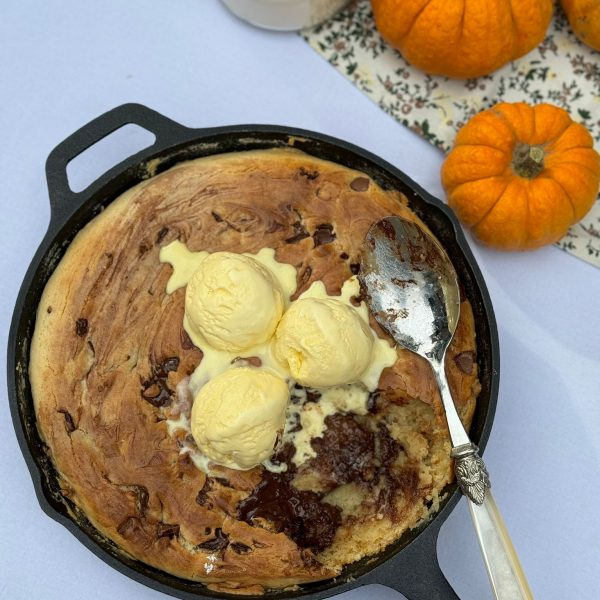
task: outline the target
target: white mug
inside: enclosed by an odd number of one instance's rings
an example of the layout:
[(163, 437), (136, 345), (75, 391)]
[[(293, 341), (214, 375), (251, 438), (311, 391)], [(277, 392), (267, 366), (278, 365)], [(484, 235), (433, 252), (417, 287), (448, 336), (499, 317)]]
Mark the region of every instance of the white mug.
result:
[(346, 4), (349, 0), (222, 0), (229, 10), (242, 19), (254, 25), (264, 28), (284, 31), (296, 30), (316, 25), (332, 16)]

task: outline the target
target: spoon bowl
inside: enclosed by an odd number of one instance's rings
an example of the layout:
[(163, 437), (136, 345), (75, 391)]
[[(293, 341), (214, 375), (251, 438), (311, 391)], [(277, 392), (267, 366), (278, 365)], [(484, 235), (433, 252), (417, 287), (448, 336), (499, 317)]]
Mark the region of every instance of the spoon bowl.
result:
[(389, 217), (374, 224), (367, 233), (359, 280), (369, 299), (369, 303), (375, 319), (402, 346), (426, 358), (441, 361), (457, 327), (460, 313), (460, 295), (456, 272), (448, 256), (436, 239), (415, 222), (397, 217)]

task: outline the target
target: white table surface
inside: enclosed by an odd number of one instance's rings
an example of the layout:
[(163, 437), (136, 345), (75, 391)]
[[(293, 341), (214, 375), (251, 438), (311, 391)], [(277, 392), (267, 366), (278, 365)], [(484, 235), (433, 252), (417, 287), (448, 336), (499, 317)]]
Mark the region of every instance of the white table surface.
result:
[[(238, 21), (215, 0), (42, 1), (4, 0), (0, 24), (0, 277), (0, 361), (4, 366), (9, 323), (21, 279), (50, 220), (43, 165), (51, 148), (95, 116), (119, 104), (133, 101), (143, 103), (186, 125), (196, 127), (243, 123), (274, 123), (313, 129), (354, 142), (398, 166), (433, 194), (443, 197), (438, 174), (443, 155), (386, 115), (328, 65), (296, 35), (264, 32)], [(537, 599), (600, 598), (600, 522), (597, 506), (600, 489), (600, 271), (552, 247), (528, 254), (497, 253), (472, 245), (489, 287), (499, 325), (501, 353), (501, 388), (495, 423), (485, 456), (492, 475), (496, 496)], [(12, 600), (85, 598), (89, 600), (167, 598), (112, 570), (39, 509), (28, 472), (17, 445), (6, 400), (5, 369), (0, 374), (0, 597)], [(443, 570), (463, 600), (492, 598), (463, 500), (442, 528), (438, 549)], [(77, 172), (77, 180), (89, 179), (137, 146), (139, 136), (123, 133), (111, 147), (102, 149)], [(400, 595), (389, 589), (377, 586), (352, 592), (353, 598), (391, 599)]]

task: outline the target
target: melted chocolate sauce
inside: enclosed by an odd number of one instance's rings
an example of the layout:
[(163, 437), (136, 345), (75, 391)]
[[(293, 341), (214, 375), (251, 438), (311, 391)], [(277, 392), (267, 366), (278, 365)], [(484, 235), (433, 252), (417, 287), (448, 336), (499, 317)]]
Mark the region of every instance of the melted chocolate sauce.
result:
[(375, 436), (373, 432), (362, 426), (350, 415), (334, 414), (326, 418), (325, 423), (327, 427), (323, 437), (313, 439), (311, 444), (317, 455), (312, 461), (312, 465), (323, 474), (333, 487), (345, 484), (355, 480), (372, 481), (376, 474), (373, 468), (375, 457)]
[(238, 504), (238, 517), (252, 525), (258, 524), (257, 520), (263, 519), (273, 525), (277, 531), (285, 533), (301, 548), (310, 548), (318, 552), (331, 545), (336, 531), (341, 523), (341, 512), (339, 508), (322, 501), (319, 495), (310, 491), (299, 491), (291, 485), (292, 474), (288, 472), (282, 473), (265, 472), (261, 482), (248, 497)]

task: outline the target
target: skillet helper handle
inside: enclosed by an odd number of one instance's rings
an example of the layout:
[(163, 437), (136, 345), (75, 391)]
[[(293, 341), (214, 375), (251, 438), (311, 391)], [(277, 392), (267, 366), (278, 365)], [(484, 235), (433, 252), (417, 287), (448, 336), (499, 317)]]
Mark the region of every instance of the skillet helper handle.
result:
[(490, 489), (486, 489), (483, 504), (478, 504), (467, 498), (469, 508), (494, 594), (496, 600), (533, 600), (533, 596), (513, 545)]
[[(117, 107), (97, 117), (72, 134), (52, 150), (46, 162), (46, 174), (52, 214), (63, 211), (71, 205), (76, 205), (75, 200), (97, 182), (97, 180), (81, 192), (74, 192), (70, 187), (67, 174), (67, 164), (84, 151), (123, 126), (130, 124), (138, 125), (153, 134), (156, 139), (154, 144), (149, 148), (158, 147), (163, 147), (171, 142), (177, 141), (183, 133), (189, 133), (189, 129), (151, 109), (140, 104), (128, 103)], [(147, 148), (141, 151), (147, 153), (149, 149)]]

